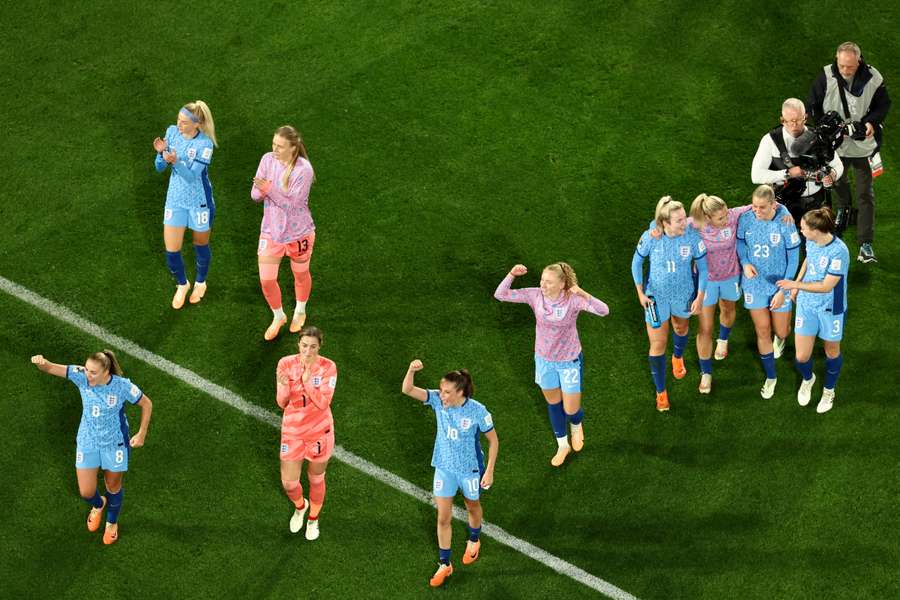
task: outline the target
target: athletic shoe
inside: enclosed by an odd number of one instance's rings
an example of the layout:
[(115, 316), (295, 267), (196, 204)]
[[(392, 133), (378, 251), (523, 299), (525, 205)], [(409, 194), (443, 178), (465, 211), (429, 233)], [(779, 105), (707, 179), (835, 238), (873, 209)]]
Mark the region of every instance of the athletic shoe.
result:
[(724, 360), (728, 355), (728, 340), (718, 339), (714, 355), (715, 360)]
[(775, 359), (779, 359), (782, 355), (786, 344), (786, 340), (781, 338), (777, 336), (773, 336), (773, 355)]
[(307, 519), (306, 531), (305, 536), (307, 540), (312, 541), (318, 539), (319, 535), (319, 526), (318, 519)]
[(295, 510), (290, 520), (289, 527), (291, 533), (298, 533), (302, 529), (304, 517), (309, 507), (308, 501), (304, 498), (304, 505), (302, 509), (295, 509)]
[(189, 298), (189, 302), (192, 304), (196, 304), (200, 302), (203, 298), (205, 294), (207, 287), (207, 282), (195, 282), (192, 292)]
[(429, 583), (431, 587), (440, 587), (453, 572), (452, 564), (446, 564), (440, 563), (437, 570), (430, 580)]
[(118, 526), (107, 523), (103, 537), (103, 544), (108, 545), (114, 544), (118, 538)]
[(474, 563), (479, 558), (480, 550), (480, 539), (474, 542), (470, 540), (467, 543), (466, 549), (462, 560), (463, 564), (468, 565)]
[(106, 498), (101, 496), (102, 504), (101, 508), (91, 508), (87, 520), (87, 531), (94, 532), (98, 530), (101, 522), (101, 516), (107, 502)]
[(701, 394), (710, 394), (711, 390), (712, 382), (712, 375), (707, 373), (702, 373), (700, 383), (697, 391)]
[(554, 457), (551, 460), (551, 465), (555, 467), (561, 466), (564, 462), (566, 458), (571, 451), (571, 449), (569, 446), (559, 447)]
[(176, 290), (171, 303), (172, 308), (177, 310), (182, 308), (186, 298), (191, 286), (189, 282), (183, 285), (177, 285)]
[(858, 261), (865, 263), (872, 263), (877, 262), (871, 243), (862, 243), (859, 249)]
[(816, 377), (814, 373), (812, 377), (809, 381), (803, 381), (798, 391), (797, 399), (800, 406), (807, 406), (811, 399), (811, 395), (813, 384), (815, 383)]
[(580, 452), (583, 448), (584, 444), (584, 439), (583, 424), (582, 422), (581, 426), (571, 426), (571, 445), (572, 449), (576, 452)]
[(291, 321), (289, 329), (290, 333), (298, 333), (303, 327), (305, 323), (306, 319), (306, 313), (297, 313), (295, 312)]
[(286, 317), (279, 318), (275, 317), (270, 325), (265, 332), (264, 337), (265, 341), (271, 341), (275, 339), (278, 335), (281, 328), (285, 325), (286, 321)]
[(684, 363), (683, 357), (676, 357), (672, 356), (672, 364), (673, 376), (677, 379), (681, 379), (685, 377), (687, 373)]
[(664, 390), (663, 392), (658, 392), (656, 396), (656, 406), (657, 410), (661, 412), (669, 410), (669, 403), (667, 395), (667, 391)]
[(835, 395), (834, 389), (823, 388), (823, 391), (821, 399), (817, 406), (816, 411), (817, 413), (822, 414), (828, 412), (833, 407), (833, 403)]
[(764, 383), (761, 389), (761, 397), (764, 399), (769, 399), (773, 397), (777, 381), (777, 379), (773, 378), (767, 378)]

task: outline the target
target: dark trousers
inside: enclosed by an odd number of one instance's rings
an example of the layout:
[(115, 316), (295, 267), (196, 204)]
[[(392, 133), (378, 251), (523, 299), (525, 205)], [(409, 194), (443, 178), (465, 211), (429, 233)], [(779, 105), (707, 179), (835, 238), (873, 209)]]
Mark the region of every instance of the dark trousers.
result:
[(851, 166), (854, 173), (858, 215), (857, 220), (857, 240), (859, 244), (872, 243), (874, 236), (874, 217), (875, 201), (871, 168), (867, 157), (852, 158), (848, 157), (840, 157), (844, 167), (844, 175), (834, 184), (837, 198), (836, 208), (850, 210), (852, 203), (848, 177)]
[[(803, 240), (802, 232), (800, 234), (800, 222), (802, 218), (807, 211), (816, 209), (826, 205), (830, 205), (830, 199), (829, 195), (824, 188), (820, 188), (815, 194), (808, 196), (785, 198), (781, 200), (793, 218), (798, 232)], [(805, 246), (801, 245), (801, 252)]]

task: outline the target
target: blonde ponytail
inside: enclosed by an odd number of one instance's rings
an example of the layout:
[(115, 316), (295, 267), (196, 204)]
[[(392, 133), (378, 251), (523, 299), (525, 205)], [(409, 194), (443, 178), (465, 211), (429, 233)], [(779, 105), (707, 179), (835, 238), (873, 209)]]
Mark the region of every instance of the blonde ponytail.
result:
[(193, 114), (197, 118), (200, 129), (206, 136), (210, 138), (215, 146), (218, 147), (215, 131), (214, 121), (210, 110), (207, 104), (201, 100), (197, 100), (187, 104), (184, 107)]

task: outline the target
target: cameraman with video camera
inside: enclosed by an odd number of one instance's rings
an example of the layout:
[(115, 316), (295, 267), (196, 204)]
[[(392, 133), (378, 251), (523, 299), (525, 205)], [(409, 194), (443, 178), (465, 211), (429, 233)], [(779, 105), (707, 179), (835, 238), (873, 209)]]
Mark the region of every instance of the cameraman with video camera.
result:
[[(860, 246), (858, 260), (865, 263), (877, 262), (872, 246), (874, 234), (874, 208), (873, 171), (870, 158), (876, 155), (880, 146), (882, 125), (891, 105), (881, 74), (863, 60), (859, 46), (852, 42), (844, 42), (837, 49), (835, 62), (825, 66), (813, 84), (808, 101), (812, 117), (818, 122), (832, 110), (842, 118), (844, 138), (837, 151), (845, 168), (853, 167), (858, 207), (857, 239)], [(837, 206), (837, 231), (839, 236), (846, 227), (850, 215), (851, 203), (849, 184), (846, 177), (836, 182)]]
[(798, 226), (805, 212), (831, 203), (826, 189), (841, 177), (844, 169), (840, 159), (833, 153), (833, 145), (826, 135), (820, 135), (805, 126), (806, 114), (803, 102), (796, 98), (788, 98), (781, 106), (781, 125), (773, 129), (762, 138), (752, 163), (751, 176), (753, 184), (768, 184), (774, 187), (779, 202), (785, 205)]

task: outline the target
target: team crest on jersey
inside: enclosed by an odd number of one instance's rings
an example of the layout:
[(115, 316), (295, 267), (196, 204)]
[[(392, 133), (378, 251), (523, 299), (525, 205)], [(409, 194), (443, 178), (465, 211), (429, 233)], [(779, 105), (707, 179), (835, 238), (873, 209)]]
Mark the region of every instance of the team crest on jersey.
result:
[(139, 396), (140, 392), (139, 388), (136, 385), (132, 384), (130, 391), (131, 395), (136, 398)]
[(552, 312), (552, 318), (556, 320), (562, 320), (565, 316), (567, 312), (567, 308), (563, 307), (555, 307)]
[(771, 234), (770, 232), (770, 241), (772, 245), (777, 245), (780, 243), (781, 239), (781, 234), (776, 232), (772, 232)]
[(286, 454), (289, 452), (289, 448), (288, 444), (282, 442), (280, 450), (281, 454)]
[(682, 258), (686, 258), (690, 256), (691, 252), (690, 246), (679, 246), (679, 254)]
[(192, 160), (196, 157), (196, 149), (194, 148), (189, 148), (187, 152), (187, 157)]
[(312, 378), (312, 382), (315, 387), (319, 387), (321, 383), (321, 377), (319, 376), (315, 376)]
[(336, 384), (336, 376), (331, 376), (329, 379), (328, 383), (329, 387), (334, 388), (335, 388)]
[(471, 419), (467, 417), (460, 419), (460, 426), (462, 430), (467, 430), (471, 427), (472, 423)]
[(819, 266), (820, 270), (824, 270), (827, 267), (828, 263), (828, 257), (822, 255), (819, 259)]
[(113, 407), (116, 405), (117, 401), (117, 396), (113, 394), (108, 394), (106, 400), (107, 404), (109, 407)]
[(731, 239), (732, 235), (732, 230), (728, 227), (725, 228), (721, 230), (721, 238), (725, 240)]

